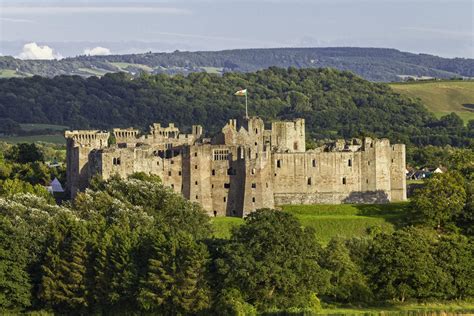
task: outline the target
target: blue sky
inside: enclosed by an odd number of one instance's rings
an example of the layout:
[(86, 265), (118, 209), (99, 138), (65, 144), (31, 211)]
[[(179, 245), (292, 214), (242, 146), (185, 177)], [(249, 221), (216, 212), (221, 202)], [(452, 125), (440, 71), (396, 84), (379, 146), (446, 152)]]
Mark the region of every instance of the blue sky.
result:
[(465, 57), (474, 58), (474, 0), (363, 0), (263, 0), (243, 1), (221, 0), (141, 1), (119, 0), (80, 1), (76, 0), (23, 2), (10, 0), (0, 0), (0, 54), (18, 56), (26, 43), (35, 42), (39, 45), (46, 45), (53, 49), (55, 56), (73, 56), (100, 45), (108, 53), (123, 53), (148, 51), (197, 50), (210, 50), (257, 47), (338, 46), (386, 47), (419, 53), (427, 53), (449, 57)]

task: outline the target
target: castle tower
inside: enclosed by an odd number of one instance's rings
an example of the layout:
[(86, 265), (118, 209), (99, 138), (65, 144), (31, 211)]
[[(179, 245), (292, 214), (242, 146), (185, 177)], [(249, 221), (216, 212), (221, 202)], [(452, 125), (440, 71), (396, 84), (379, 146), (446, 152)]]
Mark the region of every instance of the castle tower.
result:
[(406, 166), (405, 149), (405, 144), (395, 144), (391, 146), (390, 176), (391, 190), (391, 202), (403, 201), (407, 201), (405, 166)]
[(306, 152), (305, 133), (305, 120), (301, 118), (291, 121), (284, 121), (272, 122), (271, 139), (271, 146), (273, 149), (286, 151), (289, 152)]
[(194, 138), (195, 139), (199, 139), (203, 134), (203, 127), (200, 125), (192, 125), (192, 134)]
[(90, 154), (93, 150), (108, 147), (109, 132), (94, 130), (90, 130), (76, 131), (65, 131), (65, 137), (67, 141), (67, 153), (66, 157), (67, 165), (67, 181), (66, 186), (72, 197), (76, 195), (79, 190), (85, 189), (93, 172), (91, 172), (89, 164), (90, 160)]
[(361, 191), (365, 192), (369, 192), (374, 195), (374, 202), (383, 203), (391, 200), (391, 152), (392, 148), (388, 139), (373, 139), (366, 137), (363, 141), (362, 149), (363, 151), (361, 171)]

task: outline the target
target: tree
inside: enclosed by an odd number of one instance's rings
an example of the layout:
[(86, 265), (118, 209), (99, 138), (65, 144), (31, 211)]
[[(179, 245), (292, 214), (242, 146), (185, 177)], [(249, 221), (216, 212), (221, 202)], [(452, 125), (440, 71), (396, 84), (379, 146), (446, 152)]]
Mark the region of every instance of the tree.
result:
[(474, 235), (474, 179), (466, 182), (466, 193), (467, 197), (466, 199), (466, 203), (458, 220), (458, 226), (464, 229), (464, 232), (469, 235)]
[(4, 119), (5, 118), (0, 118), (0, 134), (11, 135), (13, 135), (21, 131), (21, 126), (16, 122), (8, 118)]
[(148, 215), (153, 216), (155, 222), (160, 223), (169, 228), (178, 231), (184, 231), (188, 232), (197, 239), (201, 239), (208, 238), (211, 233), (210, 219), (199, 204), (188, 201), (182, 195), (176, 194), (163, 186), (158, 176), (150, 176), (138, 173), (131, 176), (127, 179), (113, 178), (107, 181), (95, 180), (92, 190), (103, 190), (111, 197), (123, 202), (131, 208), (138, 207), (145, 211)]
[(17, 179), (7, 179), (5, 180), (0, 180), (0, 196), (3, 196), (11, 198), (15, 195), (23, 193), (30, 193), (43, 198), (51, 203), (55, 200), (50, 193), (43, 186), (39, 185), (33, 185), (27, 182)]
[(343, 240), (339, 239), (332, 239), (325, 250), (325, 255), (322, 261), (322, 266), (330, 271), (331, 271), (330, 286), (326, 293), (334, 298), (334, 300), (342, 302), (368, 302), (371, 298), (372, 295), (366, 278), (359, 267), (351, 259), (349, 251), (346, 247)]
[(300, 92), (295, 91), (291, 91), (288, 96), (290, 106), (294, 112), (300, 113), (306, 111), (311, 111), (311, 107), (309, 102), (309, 98), (304, 94)]
[(474, 132), (474, 120), (469, 120), (467, 124), (467, 126), (468, 130), (472, 132), (473, 134)]
[(366, 262), (366, 269), (373, 292), (380, 299), (387, 299), (403, 302), (409, 298), (424, 299), (433, 297), (437, 298), (445, 296), (443, 290), (449, 280), (448, 275), (438, 266), (433, 256), (434, 249), (432, 232), (423, 230), (416, 228), (410, 227), (395, 231), (392, 235), (383, 233), (376, 236), (370, 249)]
[(256, 316), (257, 314), (255, 307), (248, 303), (243, 299), (242, 295), (239, 290), (235, 289), (224, 289), (220, 294), (219, 292), (214, 308), (214, 313), (217, 315), (242, 316)]
[(31, 305), (31, 284), (27, 269), (28, 255), (26, 249), (23, 244), (26, 240), (19, 230), (4, 216), (0, 216), (0, 310), (4, 312), (23, 310)]
[(30, 183), (34, 185), (39, 184), (44, 186), (50, 184), (51, 178), (51, 171), (44, 163), (40, 162), (29, 163), (21, 164), (17, 163), (13, 164), (13, 172), (16, 178)]
[(93, 263), (94, 277), (94, 285), (90, 288), (91, 293), (94, 297), (96, 307), (104, 312), (132, 310), (136, 308), (135, 302), (135, 298), (138, 282), (136, 262), (136, 249), (138, 242), (138, 235), (136, 231), (132, 231), (128, 225), (111, 225), (98, 240)]
[(473, 241), (462, 235), (453, 235), (442, 235), (436, 246), (434, 257), (437, 263), (449, 277), (449, 281), (446, 285), (445, 293), (447, 298), (452, 299), (462, 299), (474, 296), (474, 246)]
[(12, 165), (6, 161), (5, 160), (2, 152), (0, 152), (0, 180), (9, 178), (11, 176), (12, 170)]
[(474, 180), (474, 150), (466, 149), (457, 149), (449, 156), (447, 160), (448, 166), (450, 170), (454, 170), (460, 172), (466, 179), (470, 180)]
[[(138, 76), (132, 81), (130, 76), (122, 73), (106, 74), (99, 79), (61, 76), (53, 78), (31, 78), (6, 80), (0, 81), (0, 113), (4, 113), (4, 118), (23, 123), (32, 122), (66, 125), (76, 128), (96, 128), (103, 129), (119, 126), (133, 126), (145, 128), (152, 122), (175, 122), (180, 128), (187, 129), (193, 124), (203, 124), (210, 134), (219, 131), (229, 118), (241, 117), (245, 110), (242, 101), (233, 96), (236, 87), (252, 87), (250, 110), (252, 115), (259, 115), (266, 121), (303, 117), (306, 121), (307, 135), (313, 138), (324, 139), (342, 137), (359, 137), (363, 133), (386, 137), (393, 141), (406, 141), (418, 145), (449, 145), (463, 147), (472, 146), (472, 133), (454, 113), (439, 120), (429, 113), (420, 101), (408, 98), (393, 91), (388, 85), (368, 82), (349, 72), (330, 69), (317, 69), (312, 67), (303, 69), (271, 67), (257, 72), (225, 73), (221, 76), (199, 73), (171, 76), (162, 74)], [(220, 60), (220, 68), (226, 60)]]
[(82, 221), (69, 214), (61, 214), (52, 221), (49, 238), (46, 243), (46, 252), (41, 267), (42, 274), (41, 283), (38, 296), (47, 306), (52, 308), (57, 311), (76, 311), (74, 312), (84, 311), (88, 304), (87, 299), (86, 278), (88, 255), (86, 247), (88, 234), (84, 224)]
[(464, 126), (464, 123), (462, 119), (455, 113), (453, 112), (445, 116), (441, 117), (438, 124), (443, 127), (448, 128), (454, 129), (457, 128)]
[(466, 192), (464, 186), (464, 181), (461, 175), (456, 172), (448, 172), (441, 174), (436, 174), (427, 181), (425, 186), (421, 190), (416, 191), (412, 199), (411, 206), (416, 218), (422, 223), (426, 225), (439, 228), (444, 227), (448, 224), (453, 223), (454, 219), (461, 213), (466, 201)]
[(313, 229), (303, 229), (298, 221), (290, 214), (273, 210), (263, 209), (252, 213), (247, 216), (244, 225), (233, 231), (231, 241), (224, 246), (220, 257), (216, 259), (216, 267), (223, 289), (236, 289), (240, 291), (244, 300), (262, 310), (272, 306), (277, 306), (281, 308), (296, 307), (309, 307), (312, 295), (323, 292), (326, 288), (329, 275), (317, 264), (322, 251), (315, 239)]
[(146, 265), (143, 270), (138, 295), (139, 306), (146, 311), (169, 315), (195, 314), (208, 308), (210, 295), (205, 274), (208, 262), (208, 253), (204, 244), (195, 241), (190, 234), (183, 232), (170, 232), (162, 233), (155, 231), (148, 236), (145, 247), (142, 252), (147, 256)]
[(20, 163), (44, 162), (44, 156), (41, 150), (33, 143), (21, 143), (14, 146), (7, 152), (6, 157), (8, 159), (15, 162)]

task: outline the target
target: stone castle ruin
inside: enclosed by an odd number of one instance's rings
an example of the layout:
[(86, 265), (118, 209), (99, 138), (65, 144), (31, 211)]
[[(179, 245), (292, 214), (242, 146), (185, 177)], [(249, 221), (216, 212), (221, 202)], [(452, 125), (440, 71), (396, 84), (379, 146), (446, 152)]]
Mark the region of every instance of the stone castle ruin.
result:
[(98, 174), (105, 180), (116, 174), (125, 177), (136, 172), (143, 172), (160, 176), (164, 184), (193, 202), (198, 202), (213, 216), (243, 216), (260, 208), (272, 208), (276, 205), (293, 204), (342, 203), (380, 203), (406, 200), (405, 159), (405, 144), (390, 144), (389, 140), (365, 138), (348, 141), (340, 140), (312, 150), (305, 150), (305, 123), (303, 119), (273, 122), (267, 131), (261, 118), (253, 117), (238, 121), (232, 118), (214, 138), (203, 138), (203, 128), (198, 125), (193, 125), (191, 134), (183, 134), (171, 122), (167, 128), (157, 124), (152, 125), (148, 134), (142, 136), (138, 129), (112, 129), (116, 144), (109, 145), (110, 133), (104, 130), (66, 131), (67, 147), (67, 186), (72, 196), (87, 187), (91, 177)]

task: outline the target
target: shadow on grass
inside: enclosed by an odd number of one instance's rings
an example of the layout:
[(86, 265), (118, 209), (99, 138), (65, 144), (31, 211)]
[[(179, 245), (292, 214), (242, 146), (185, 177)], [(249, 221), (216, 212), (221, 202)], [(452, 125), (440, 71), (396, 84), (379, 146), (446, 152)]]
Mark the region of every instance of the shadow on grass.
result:
[(410, 206), (408, 202), (403, 202), (399, 203), (377, 204), (356, 204), (352, 205), (359, 211), (357, 215), (361, 216), (381, 218), (394, 225), (396, 229), (406, 226), (410, 221)]

